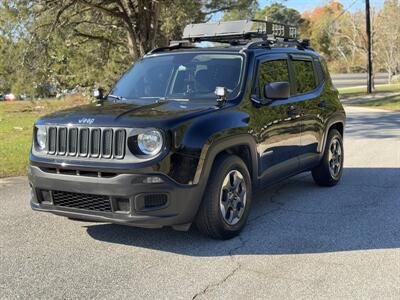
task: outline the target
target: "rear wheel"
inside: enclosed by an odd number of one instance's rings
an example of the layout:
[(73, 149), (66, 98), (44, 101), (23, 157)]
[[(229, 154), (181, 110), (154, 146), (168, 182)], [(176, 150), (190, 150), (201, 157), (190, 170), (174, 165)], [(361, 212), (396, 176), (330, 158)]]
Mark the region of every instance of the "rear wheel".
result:
[(228, 239), (238, 235), (245, 225), (250, 209), (252, 193), (252, 188), (250, 174), (244, 162), (237, 156), (231, 155), (227, 156), (219, 157), (214, 164), (203, 198), (202, 204), (196, 218), (196, 224), (201, 232), (213, 238), (222, 239)]
[(312, 175), (314, 180), (318, 185), (325, 186), (333, 186), (337, 184), (340, 180), (342, 175), (344, 158), (343, 143), (342, 135), (335, 129), (329, 130), (329, 132), (325, 149), (323, 157), (319, 166), (318, 166), (312, 170)]

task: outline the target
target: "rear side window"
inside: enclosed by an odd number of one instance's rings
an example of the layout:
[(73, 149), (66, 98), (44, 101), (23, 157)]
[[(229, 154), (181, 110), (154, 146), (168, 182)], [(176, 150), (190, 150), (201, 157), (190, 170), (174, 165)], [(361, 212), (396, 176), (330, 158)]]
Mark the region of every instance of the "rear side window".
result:
[(318, 59), (314, 59), (314, 63), (317, 75), (318, 85), (322, 83), (324, 80), (324, 76), (321, 64), (319, 60)]
[(297, 94), (302, 94), (307, 93), (315, 89), (316, 87), (316, 80), (312, 61), (302, 60), (293, 60), (293, 66), (296, 79), (296, 86)]
[(329, 73), (327, 65), (325, 60), (324, 60), (321, 56), (320, 61), (322, 68), (324, 76), (324, 79), (331, 85), (332, 85), (332, 81)]
[(289, 73), (288, 64), (287, 60), (281, 59), (283, 60), (277, 60), (264, 62), (259, 65), (257, 90), (256, 92), (259, 97), (264, 98), (264, 93), (262, 92), (264, 89), (264, 85), (275, 82), (289, 82)]

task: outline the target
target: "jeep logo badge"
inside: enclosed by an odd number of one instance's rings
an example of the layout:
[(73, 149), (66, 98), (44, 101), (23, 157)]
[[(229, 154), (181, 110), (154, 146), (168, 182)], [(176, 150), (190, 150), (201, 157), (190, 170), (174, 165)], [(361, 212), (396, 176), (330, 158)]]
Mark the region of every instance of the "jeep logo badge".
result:
[(94, 123), (95, 119), (93, 118), (83, 118), (78, 121), (80, 125), (81, 124), (89, 124), (89, 125)]

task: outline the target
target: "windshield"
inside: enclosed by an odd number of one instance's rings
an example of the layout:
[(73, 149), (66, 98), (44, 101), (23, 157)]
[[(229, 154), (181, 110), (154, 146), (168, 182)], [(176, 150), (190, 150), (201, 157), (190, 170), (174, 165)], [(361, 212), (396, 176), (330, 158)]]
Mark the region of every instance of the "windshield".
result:
[(241, 55), (219, 54), (191, 54), (184, 53), (180, 54), (166, 55), (146, 58), (139, 61), (118, 81), (108, 97), (109, 99), (126, 101), (133, 100), (152, 101), (150, 100), (168, 99), (181, 101), (198, 100), (214, 100), (215, 102), (216, 97), (214, 93), (217, 86), (226, 87), (228, 90), (228, 99), (234, 97), (237, 93), (239, 89), (242, 65), (243, 65)]

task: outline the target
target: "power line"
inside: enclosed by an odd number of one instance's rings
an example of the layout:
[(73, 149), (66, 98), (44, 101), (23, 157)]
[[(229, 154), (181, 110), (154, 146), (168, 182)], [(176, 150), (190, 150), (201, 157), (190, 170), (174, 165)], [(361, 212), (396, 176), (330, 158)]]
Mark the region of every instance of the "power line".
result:
[[(347, 12), (349, 12), (349, 10), (360, 0), (355, 0), (345, 9), (334, 19), (333, 20), (330, 24), (331, 26), (335, 24), (338, 20), (340, 18)], [(321, 28), (321, 26), (323, 25), (319, 24), (318, 28), (327, 32), (329, 30), (326, 28)]]
[(360, 0), (355, 0), (349, 5), (350, 6), (346, 8), (348, 9), (342, 10), (344, 11), (331, 22), (334, 23), (347, 12)]

